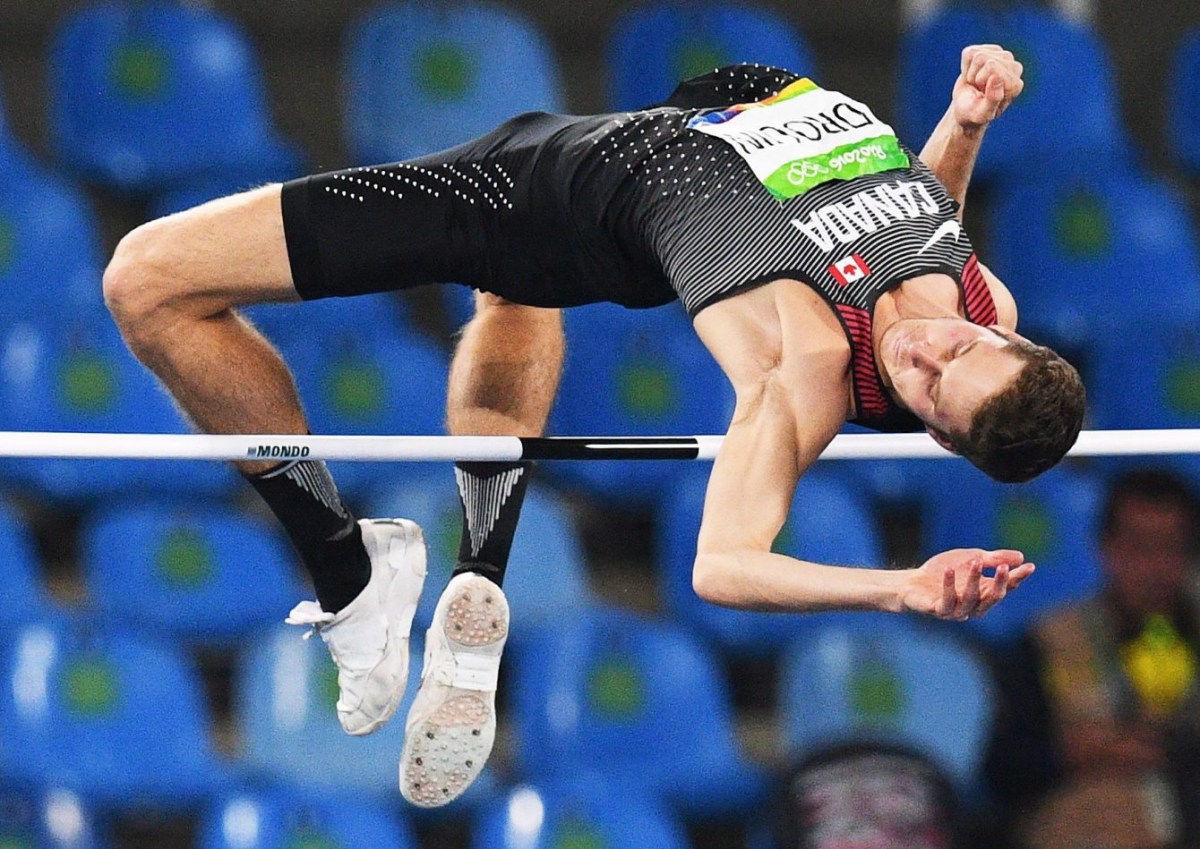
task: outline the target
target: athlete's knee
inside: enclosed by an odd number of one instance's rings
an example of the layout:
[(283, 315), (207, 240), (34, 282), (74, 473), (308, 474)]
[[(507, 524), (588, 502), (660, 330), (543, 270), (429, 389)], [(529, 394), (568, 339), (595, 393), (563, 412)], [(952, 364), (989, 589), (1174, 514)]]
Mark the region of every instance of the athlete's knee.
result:
[(188, 211), (151, 221), (134, 229), (120, 241), (103, 277), (104, 299), (128, 338), (137, 329), (159, 326), (161, 320), (202, 319), (217, 315), (236, 304), (267, 300), (282, 300), (293, 294), (283, 240), (278, 183), (204, 203)]
[(122, 238), (104, 272), (102, 285), (105, 302), (116, 321), (129, 332), (152, 320), (172, 301), (172, 289), (178, 270), (171, 267), (178, 264), (169, 251), (171, 225), (164, 218), (141, 225)]

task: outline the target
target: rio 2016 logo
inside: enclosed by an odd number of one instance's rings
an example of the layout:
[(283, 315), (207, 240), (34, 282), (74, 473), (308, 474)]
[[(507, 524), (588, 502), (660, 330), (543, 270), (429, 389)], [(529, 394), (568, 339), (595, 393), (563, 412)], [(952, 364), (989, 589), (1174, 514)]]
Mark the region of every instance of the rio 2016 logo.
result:
[(818, 163), (807, 160), (799, 160), (791, 163), (785, 178), (794, 185), (800, 185), (819, 175), (828, 173), (828, 169)]

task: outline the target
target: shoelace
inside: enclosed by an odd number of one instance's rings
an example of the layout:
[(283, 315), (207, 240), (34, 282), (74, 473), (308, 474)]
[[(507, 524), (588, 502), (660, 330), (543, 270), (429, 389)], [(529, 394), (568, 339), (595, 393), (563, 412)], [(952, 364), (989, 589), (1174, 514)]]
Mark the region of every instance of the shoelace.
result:
[(295, 606), (285, 620), (286, 624), (306, 626), (311, 626), (311, 629), (303, 634), (303, 639), (309, 639), (320, 630), (321, 626), (327, 625), (333, 622), (336, 614), (325, 612), (316, 601), (302, 601)]

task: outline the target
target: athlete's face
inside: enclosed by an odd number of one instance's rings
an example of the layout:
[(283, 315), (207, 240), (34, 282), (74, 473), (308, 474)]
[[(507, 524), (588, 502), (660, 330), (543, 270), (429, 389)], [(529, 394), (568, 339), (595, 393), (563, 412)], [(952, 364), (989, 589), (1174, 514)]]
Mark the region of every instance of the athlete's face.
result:
[(947, 434), (960, 435), (968, 432), (976, 410), (985, 402), (1008, 386), (1022, 370), (1023, 362), (1010, 351), (1010, 340), (1000, 331), (953, 318), (898, 320), (885, 331), (879, 346), (880, 362), (896, 396), (905, 406), (932, 428)]

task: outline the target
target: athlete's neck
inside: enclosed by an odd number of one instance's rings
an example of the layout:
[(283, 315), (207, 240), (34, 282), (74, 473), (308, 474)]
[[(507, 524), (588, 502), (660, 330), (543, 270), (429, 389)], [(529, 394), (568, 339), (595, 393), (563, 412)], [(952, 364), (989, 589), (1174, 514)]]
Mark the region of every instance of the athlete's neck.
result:
[(874, 307), (872, 318), (872, 344), (880, 373), (885, 385), (890, 388), (891, 383), (885, 367), (886, 360), (880, 356), (880, 343), (887, 331), (898, 321), (908, 319), (935, 318), (961, 318), (961, 297), (957, 286), (952, 278), (944, 274), (928, 274), (908, 279), (889, 291), (880, 295)]
[(962, 299), (958, 287), (948, 275), (923, 275), (908, 279), (897, 287), (882, 294), (875, 304), (875, 313), (871, 315), (871, 329), (876, 347), (890, 326), (903, 319), (926, 318), (962, 318)]

